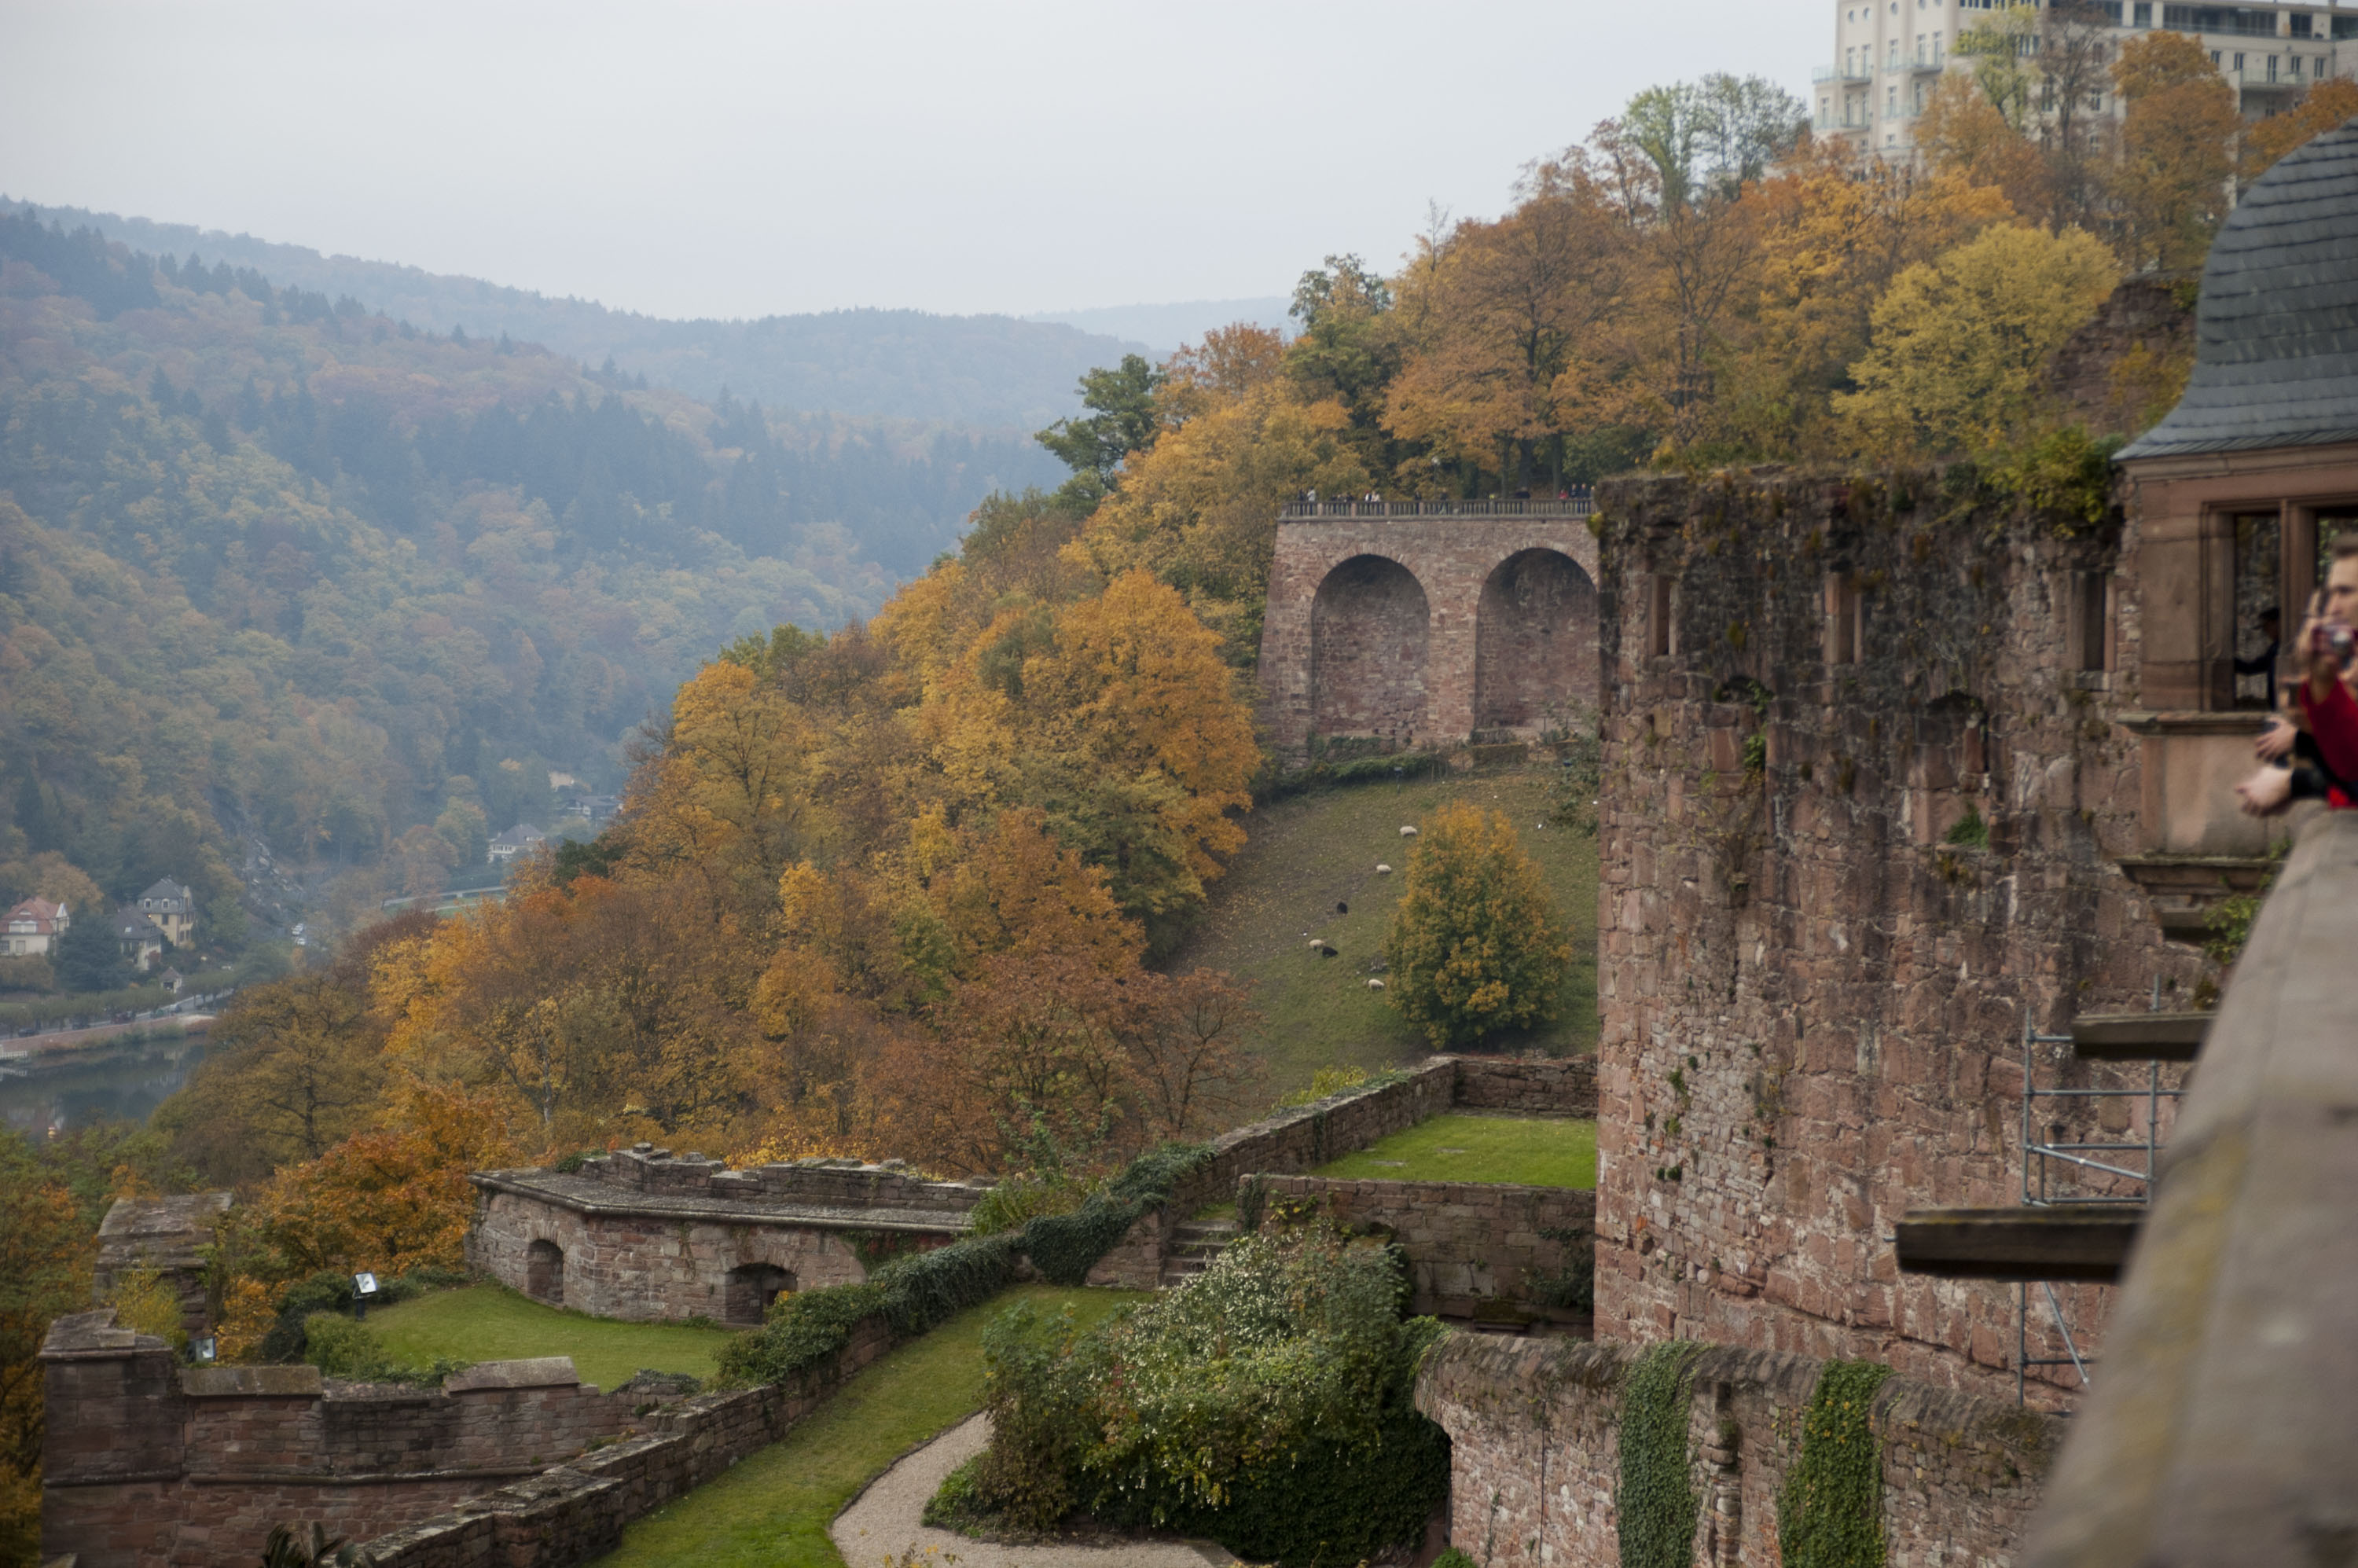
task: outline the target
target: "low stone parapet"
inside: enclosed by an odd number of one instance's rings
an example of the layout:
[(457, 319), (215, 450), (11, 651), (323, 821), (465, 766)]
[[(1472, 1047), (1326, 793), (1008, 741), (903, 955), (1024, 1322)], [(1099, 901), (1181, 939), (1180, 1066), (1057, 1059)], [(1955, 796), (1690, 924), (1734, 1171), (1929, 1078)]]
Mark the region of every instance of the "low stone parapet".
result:
[[(1417, 1381), (1416, 1404), (1452, 1438), (1449, 1541), (1491, 1568), (1618, 1568), (1619, 1420), (1627, 1375), (1639, 1351), (1626, 1344), (1453, 1334), (1429, 1356)], [(2014, 1560), (2066, 1423), (2056, 1416), (1890, 1378), (1875, 1396), (1866, 1422), (1882, 1461), (1881, 1520), (1887, 1560), (1894, 1563), (2003, 1563)], [(1717, 1564), (1778, 1563), (1779, 1494), (1800, 1451), (1800, 1431), (1825, 1362), (1800, 1356), (1711, 1346), (1697, 1354), (1687, 1387), (1687, 1483), (1702, 1503), (1691, 1562)]]

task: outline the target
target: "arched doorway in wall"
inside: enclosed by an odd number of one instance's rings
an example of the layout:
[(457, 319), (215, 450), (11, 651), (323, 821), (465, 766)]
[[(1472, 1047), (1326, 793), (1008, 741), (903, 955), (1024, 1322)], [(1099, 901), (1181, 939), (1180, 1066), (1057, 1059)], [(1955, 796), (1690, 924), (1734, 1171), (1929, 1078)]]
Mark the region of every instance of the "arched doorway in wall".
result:
[(724, 1279), (723, 1303), (724, 1322), (740, 1325), (757, 1325), (763, 1322), (770, 1305), (782, 1294), (791, 1293), (796, 1287), (793, 1274), (770, 1263), (745, 1264), (730, 1271)]
[(1415, 577), (1398, 563), (1381, 557), (1359, 556), (1344, 561), (1327, 574), (1314, 598), (1311, 618), (1311, 687), (1314, 733), (1323, 736), (1412, 740), (1425, 715), (1429, 610), (1426, 594)]
[(532, 1298), (555, 1305), (563, 1305), (565, 1298), (565, 1264), (563, 1250), (555, 1243), (545, 1239), (533, 1241), (527, 1248), (525, 1292)]
[(1484, 585), (1476, 612), (1475, 727), (1543, 730), (1561, 723), (1574, 706), (1595, 704), (1599, 672), (1595, 586), (1588, 575), (1573, 558), (1554, 549), (1534, 548), (1515, 553), (1492, 570)]

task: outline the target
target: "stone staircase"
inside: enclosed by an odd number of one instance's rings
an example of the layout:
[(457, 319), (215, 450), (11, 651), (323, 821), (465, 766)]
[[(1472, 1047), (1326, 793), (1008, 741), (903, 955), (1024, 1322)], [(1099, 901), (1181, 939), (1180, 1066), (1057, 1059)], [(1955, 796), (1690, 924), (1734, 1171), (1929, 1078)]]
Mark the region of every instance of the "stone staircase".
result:
[(1204, 1271), (1219, 1253), (1240, 1234), (1240, 1226), (1233, 1219), (1188, 1220), (1174, 1226), (1165, 1249), (1160, 1282), (1165, 1288), (1180, 1284)]

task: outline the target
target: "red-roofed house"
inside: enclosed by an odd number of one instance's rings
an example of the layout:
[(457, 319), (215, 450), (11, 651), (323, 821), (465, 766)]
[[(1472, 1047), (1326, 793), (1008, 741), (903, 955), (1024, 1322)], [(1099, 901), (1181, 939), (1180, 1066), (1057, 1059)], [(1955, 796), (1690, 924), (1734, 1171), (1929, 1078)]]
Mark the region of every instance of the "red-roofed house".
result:
[(68, 907), (62, 903), (52, 903), (37, 896), (19, 903), (5, 917), (5, 932), (0, 932), (0, 943), (4, 943), (6, 957), (47, 955), (54, 951), (57, 939), (71, 925)]

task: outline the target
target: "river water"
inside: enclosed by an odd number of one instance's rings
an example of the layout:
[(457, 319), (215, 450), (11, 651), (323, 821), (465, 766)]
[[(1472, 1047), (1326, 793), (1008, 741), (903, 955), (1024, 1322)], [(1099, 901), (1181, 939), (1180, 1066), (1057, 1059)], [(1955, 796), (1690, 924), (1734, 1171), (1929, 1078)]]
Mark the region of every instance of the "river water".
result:
[(135, 1043), (110, 1051), (78, 1056), (73, 1062), (24, 1073), (21, 1060), (0, 1063), (0, 1122), (28, 1137), (40, 1138), (76, 1127), (119, 1119), (143, 1122), (162, 1100), (178, 1089), (209, 1049), (206, 1036), (177, 1033)]

